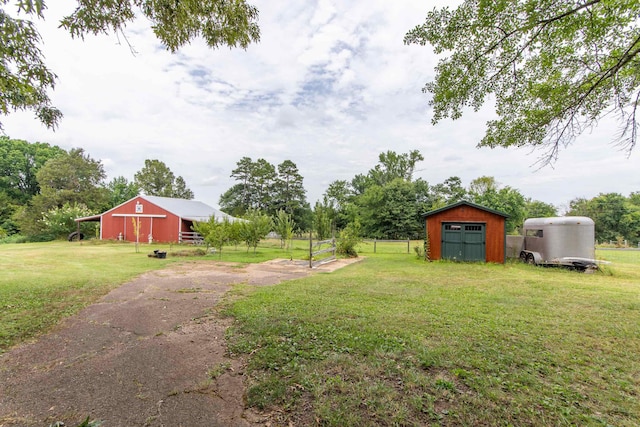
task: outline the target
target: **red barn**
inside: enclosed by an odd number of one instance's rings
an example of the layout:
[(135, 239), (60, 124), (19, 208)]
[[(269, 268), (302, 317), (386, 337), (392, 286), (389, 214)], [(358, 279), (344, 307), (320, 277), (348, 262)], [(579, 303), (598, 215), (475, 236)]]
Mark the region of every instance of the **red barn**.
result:
[[(77, 218), (76, 221), (100, 221), (100, 239), (124, 240), (134, 242), (138, 237), (138, 242), (179, 242), (192, 240), (193, 233), (191, 227), (195, 221), (207, 221), (212, 215), (219, 219), (227, 218), (233, 221), (236, 219), (224, 213), (199, 201), (163, 197), (142, 195), (133, 198), (101, 214), (83, 218)], [(136, 229), (138, 229), (138, 233), (136, 237)]]
[(425, 216), (427, 237), (429, 242), (429, 258), (433, 260), (438, 259), (449, 259), (463, 261), (476, 261), (500, 263), (505, 263), (506, 256), (506, 214), (488, 208), (465, 201), (463, 201), (429, 212)]

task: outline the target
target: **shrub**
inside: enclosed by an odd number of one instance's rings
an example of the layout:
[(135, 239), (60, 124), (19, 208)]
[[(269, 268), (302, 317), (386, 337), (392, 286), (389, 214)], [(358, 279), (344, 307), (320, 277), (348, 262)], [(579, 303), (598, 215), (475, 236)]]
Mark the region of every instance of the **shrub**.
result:
[(7, 236), (1, 239), (0, 238), (0, 242), (1, 244), (22, 243), (27, 243), (29, 239), (25, 236), (18, 234), (12, 234), (14, 235)]
[(350, 223), (341, 231), (337, 242), (337, 246), (336, 250), (338, 254), (344, 255), (350, 257), (358, 257), (356, 246), (363, 240), (360, 234), (361, 230), (361, 227), (358, 221)]
[[(54, 236), (54, 238), (66, 238), (69, 233), (76, 231), (78, 225), (75, 221), (75, 218), (83, 217), (91, 215), (91, 211), (84, 205), (75, 203), (66, 203), (61, 207), (52, 209), (43, 215), (42, 223), (46, 234)], [(80, 227), (83, 234), (90, 236), (94, 233), (95, 228), (95, 224), (81, 223)]]
[(424, 257), (424, 253), (423, 248), (418, 245), (417, 245), (415, 246), (414, 247), (414, 252), (416, 253), (416, 257), (419, 259), (423, 259)]

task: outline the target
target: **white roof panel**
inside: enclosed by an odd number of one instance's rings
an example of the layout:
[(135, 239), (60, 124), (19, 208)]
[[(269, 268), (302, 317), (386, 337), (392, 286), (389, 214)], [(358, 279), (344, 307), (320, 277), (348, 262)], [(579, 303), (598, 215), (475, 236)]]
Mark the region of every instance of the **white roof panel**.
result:
[(218, 221), (227, 218), (232, 222), (238, 219), (227, 214), (204, 203), (199, 201), (165, 197), (140, 195), (140, 197), (186, 220), (197, 221), (206, 221), (213, 215)]

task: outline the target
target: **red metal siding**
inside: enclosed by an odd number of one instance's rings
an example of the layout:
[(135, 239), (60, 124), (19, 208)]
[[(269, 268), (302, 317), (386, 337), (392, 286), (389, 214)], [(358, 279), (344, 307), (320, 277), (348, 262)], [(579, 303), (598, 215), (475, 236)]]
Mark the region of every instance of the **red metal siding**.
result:
[(486, 224), (486, 245), (485, 250), (486, 262), (505, 263), (505, 218), (499, 215), (476, 208), (472, 206), (462, 205), (436, 213), (426, 218), (426, 224), (430, 247), (429, 259), (441, 259), (441, 237), (442, 223), (449, 222), (463, 222), (482, 223)]
[[(102, 215), (102, 224), (101, 239), (117, 239), (121, 232), (124, 240), (135, 242), (136, 238), (134, 231), (134, 220), (137, 224), (137, 217), (121, 217), (113, 215), (136, 215), (136, 204), (139, 202), (142, 206), (142, 211), (139, 217), (140, 230), (139, 231), (139, 242), (149, 242), (149, 236), (151, 233), (154, 242), (177, 242), (180, 228), (180, 219), (173, 214), (159, 207), (140, 197), (137, 197), (127, 202)], [(154, 218), (146, 217), (143, 215), (165, 215), (165, 218)]]

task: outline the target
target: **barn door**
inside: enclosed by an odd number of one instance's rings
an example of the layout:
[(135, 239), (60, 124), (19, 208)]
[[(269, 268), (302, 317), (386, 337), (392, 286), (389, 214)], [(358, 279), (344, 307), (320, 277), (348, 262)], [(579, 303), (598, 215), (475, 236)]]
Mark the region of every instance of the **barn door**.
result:
[(463, 261), (485, 261), (485, 228), (484, 224), (444, 223), (442, 226), (442, 258)]
[(463, 260), (462, 231), (462, 224), (454, 224), (446, 223), (442, 225), (442, 243), (441, 247), (442, 255), (442, 259)]
[(464, 261), (486, 261), (485, 252), (485, 229), (484, 224), (464, 224), (463, 229)]

